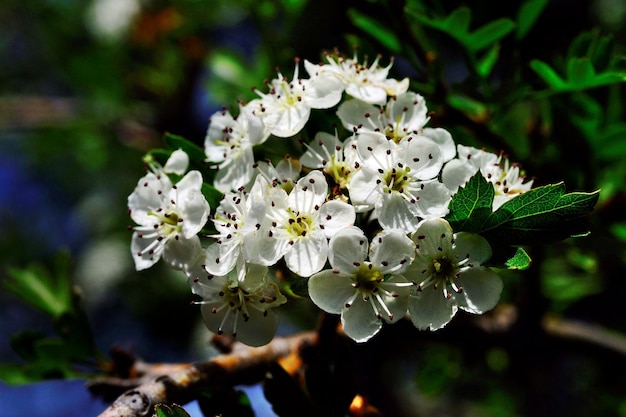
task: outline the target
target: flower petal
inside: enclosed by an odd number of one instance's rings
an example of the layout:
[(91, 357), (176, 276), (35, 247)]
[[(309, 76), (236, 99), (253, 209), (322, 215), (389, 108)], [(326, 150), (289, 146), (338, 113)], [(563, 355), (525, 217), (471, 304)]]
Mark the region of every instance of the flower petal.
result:
[(399, 230), (384, 230), (376, 235), (372, 240), (370, 248), (370, 260), (375, 267), (383, 274), (387, 274), (392, 273), (397, 274), (406, 270), (411, 263), (415, 255), (415, 245), (413, 241), (407, 237), (405, 233)]
[(469, 258), (469, 262), (477, 266), (483, 264), (491, 258), (492, 254), (492, 249), (486, 239), (477, 234), (464, 232), (460, 232), (455, 235), (455, 243), (453, 251), (458, 258), (459, 259)]
[(438, 258), (440, 254), (447, 254), (452, 255), (452, 246), (453, 234), (452, 229), (446, 220), (437, 218), (422, 221), (412, 236), (413, 241), (417, 244), (417, 254), (423, 257), (431, 257)]
[(333, 268), (348, 274), (353, 273), (359, 265), (366, 259), (368, 251), (368, 242), (362, 230), (354, 225), (340, 230), (329, 242), (329, 261)]
[(469, 269), (461, 273), (455, 281), (458, 286), (462, 287), (462, 293), (454, 295), (461, 309), (476, 314), (481, 314), (494, 308), (499, 301), (503, 286), (501, 278), (489, 268), (480, 267)]
[(367, 342), (371, 338), (382, 328), (383, 320), (378, 318), (375, 314), (371, 303), (374, 299), (365, 300), (361, 297), (357, 297), (350, 307), (344, 307), (342, 312), (341, 319), (344, 332), (352, 339), (359, 343)]
[(340, 201), (334, 200), (323, 204), (320, 210), (319, 216), (320, 227), (322, 227), (327, 238), (331, 238), (333, 236), (340, 230), (348, 226), (353, 225), (356, 218), (355, 210), (352, 205)]
[(440, 288), (435, 289), (431, 286), (411, 296), (409, 303), (409, 312), (411, 320), (416, 327), (421, 330), (437, 330), (444, 327), (452, 318), (456, 313), (458, 308), (453, 299), (445, 299)]
[(288, 268), (295, 273), (303, 277), (308, 277), (321, 270), (326, 262), (328, 253), (328, 242), (325, 236), (320, 230), (295, 241), (291, 248), (284, 256)]
[(346, 303), (354, 294), (355, 290), (352, 285), (353, 281), (352, 276), (347, 274), (337, 274), (330, 270), (325, 270), (311, 276), (308, 281), (308, 289), (311, 300), (321, 309), (329, 313), (336, 314), (340, 314)]

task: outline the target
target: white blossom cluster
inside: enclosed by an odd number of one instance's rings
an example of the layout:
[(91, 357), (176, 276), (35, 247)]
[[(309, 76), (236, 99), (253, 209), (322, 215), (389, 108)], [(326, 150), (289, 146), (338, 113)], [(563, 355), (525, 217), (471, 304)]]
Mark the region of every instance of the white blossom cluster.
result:
[[(485, 263), (492, 257), (489, 243), (479, 235), (453, 231), (445, 219), (452, 196), (478, 171), (493, 184), (496, 195), (494, 210), (508, 199), (531, 188), (532, 181), (526, 181), (518, 168), (500, 155), (455, 144), (448, 130), (425, 127), (429, 119), (424, 97), (408, 90), (408, 78), (400, 81), (387, 77), (391, 66), (381, 67), (377, 58), (370, 66), (353, 58), (327, 56), (323, 64), (303, 63), (309, 78), (299, 77), (299, 61), (291, 81), (281, 74), (267, 84), (267, 92), (255, 91), (260, 97), (246, 104), (240, 103), (237, 116), (225, 110), (212, 115), (205, 141), (206, 161), (218, 170), (211, 185), (224, 194), (219, 206), (210, 208), (201, 191), (203, 180), (199, 171), (191, 170), (185, 152), (175, 151), (163, 167), (154, 162), (128, 199), (130, 216), (137, 223), (132, 238), (132, 251), (137, 270), (148, 268), (160, 259), (185, 273), (193, 292), (202, 298), (202, 314), (210, 331), (233, 335), (243, 342), (255, 346), (270, 342), (276, 332), (279, 317), (271, 310), (287, 301), (271, 268), (286, 268), (308, 282), (309, 297), (320, 309), (332, 314), (340, 314), (344, 332), (357, 342), (366, 342), (382, 328), (384, 322), (393, 323), (408, 316), (417, 328), (435, 330), (444, 327), (459, 309), (479, 315), (498, 304), (503, 282)], [(253, 149), (262, 146), (270, 137), (301, 141), (312, 110), (331, 109), (348, 134), (317, 132), (298, 157), (289, 157), (275, 164), (255, 160)], [(203, 248), (198, 234), (203, 230), (215, 230), (208, 235), (210, 244)]]

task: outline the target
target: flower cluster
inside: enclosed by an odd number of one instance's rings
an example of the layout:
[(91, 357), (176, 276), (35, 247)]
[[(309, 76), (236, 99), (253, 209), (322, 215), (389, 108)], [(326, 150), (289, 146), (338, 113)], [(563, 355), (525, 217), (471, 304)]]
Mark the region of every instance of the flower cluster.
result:
[[(216, 207), (210, 207), (202, 192), (203, 179), (199, 171), (191, 170), (183, 151), (175, 151), (163, 167), (154, 162), (128, 199), (131, 218), (137, 223), (131, 244), (137, 270), (150, 267), (162, 257), (164, 261), (186, 274), (193, 293), (201, 297), (202, 314), (210, 331), (232, 335), (248, 345), (269, 343), (277, 329), (278, 317), (272, 309), (288, 301), (280, 292), (281, 281), (268, 271), (281, 268), (307, 281), (311, 301), (327, 313), (340, 314), (344, 332), (358, 343), (369, 340), (386, 324), (409, 317), (417, 328), (435, 330), (444, 327), (460, 309), (478, 315), (496, 306), (503, 286), (499, 277), (484, 264), (492, 257), (489, 243), (476, 233), (454, 232), (445, 217), (454, 194), (478, 171), (493, 184), (496, 196), (494, 210), (509, 199), (530, 189), (533, 181), (526, 181), (519, 168), (502, 156), (456, 144), (446, 129), (426, 127), (430, 116), (423, 96), (408, 90), (409, 81), (388, 78), (391, 65), (380, 67), (378, 58), (369, 65), (354, 58), (327, 55), (324, 63), (303, 62), (308, 78), (300, 78), (298, 61), (291, 80), (281, 74), (267, 83), (267, 91), (255, 90), (259, 98), (240, 105), (237, 116), (225, 110), (212, 115), (204, 144), (206, 162), (217, 171), (210, 185), (224, 195)], [(291, 141), (302, 149), (298, 157), (290, 156), (277, 163), (255, 160), (269, 141)], [(339, 118), (336, 132), (316, 132), (309, 141), (304, 131), (312, 111), (320, 109)], [(202, 229), (208, 245), (203, 247), (198, 236)]]

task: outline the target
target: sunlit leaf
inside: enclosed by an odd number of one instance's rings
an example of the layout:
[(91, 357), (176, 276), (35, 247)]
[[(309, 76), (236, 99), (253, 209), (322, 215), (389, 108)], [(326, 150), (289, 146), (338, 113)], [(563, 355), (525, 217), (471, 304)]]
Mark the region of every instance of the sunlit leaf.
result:
[(483, 230), (483, 223), (492, 215), (492, 206), (495, 193), (493, 185), (484, 178), (482, 174), (478, 171), (464, 186), (459, 188), (458, 192), (454, 195), (449, 205), (450, 213), (446, 218), (455, 232), (461, 231), (478, 233)]
[(476, 70), (479, 75), (484, 78), (488, 76), (491, 72), (494, 66), (498, 60), (500, 48), (498, 44), (495, 44), (485, 52), (483, 56), (478, 60), (476, 66)]
[(462, 112), (473, 121), (482, 122), (488, 118), (489, 112), (485, 104), (466, 96), (457, 94), (450, 94), (448, 97), (448, 104), (454, 108)]
[(556, 90), (564, 90), (567, 86), (565, 82), (562, 77), (557, 74), (548, 64), (539, 60), (535, 59), (530, 62), (530, 67), (552, 88)]
[(519, 270), (524, 270), (529, 268), (532, 262), (531, 258), (528, 254), (524, 249), (520, 247), (521, 248), (517, 248), (515, 255), (513, 257), (506, 261), (505, 265), (508, 269)]

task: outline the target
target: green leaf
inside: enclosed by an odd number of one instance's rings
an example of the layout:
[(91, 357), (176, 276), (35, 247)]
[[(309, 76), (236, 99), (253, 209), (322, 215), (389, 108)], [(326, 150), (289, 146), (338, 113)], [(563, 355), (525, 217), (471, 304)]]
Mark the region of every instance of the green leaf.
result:
[(187, 153), (190, 160), (190, 164), (201, 167), (205, 166), (206, 155), (203, 149), (199, 146), (185, 138), (168, 132), (164, 134), (164, 142), (167, 148), (173, 151), (180, 149)]
[(527, 253), (523, 248), (519, 247), (513, 257), (506, 261), (505, 265), (508, 269), (519, 270), (524, 270), (530, 267), (532, 261), (530, 257)]
[(443, 22), (441, 26), (444, 30), (451, 34), (462, 35), (469, 33), (469, 29), (471, 20), (471, 10), (467, 7), (461, 7), (454, 10)]
[(517, 16), (517, 24), (516, 39), (520, 40), (525, 37), (537, 20), (549, 2), (549, 0), (527, 0), (519, 8)]
[(352, 8), (348, 10), (348, 15), (355, 26), (361, 29), (366, 33), (373, 37), (385, 47), (394, 53), (400, 53), (402, 49), (399, 41), (393, 31), (387, 29), (387, 27), (376, 20), (358, 11), (357, 9)]
[(447, 99), (450, 106), (462, 112), (473, 121), (480, 122), (484, 122), (488, 118), (489, 114), (488, 108), (482, 103), (469, 97), (457, 94), (450, 94)]
[(499, 51), (500, 49), (499, 44), (495, 44), (476, 62), (476, 70), (479, 75), (483, 78), (488, 77), (497, 61), (499, 56)]
[(585, 86), (593, 82), (596, 75), (595, 71), (591, 62), (588, 58), (584, 57), (580, 58), (573, 58), (568, 61), (567, 68), (567, 81), (574, 86)]
[(562, 90), (567, 88), (565, 81), (546, 63), (542, 61), (535, 59), (530, 62), (530, 67), (552, 88), (556, 90)]
[(532, 189), (506, 202), (493, 213), (483, 225), (481, 232), (490, 242), (503, 243), (518, 246), (563, 239), (587, 233), (584, 226), (577, 220), (592, 211), (599, 197), (599, 191), (591, 193), (576, 192), (565, 194), (565, 187), (563, 183), (558, 183)]
[(212, 209), (214, 209), (218, 207), (221, 200), (224, 194), (220, 191), (215, 188), (211, 185), (203, 182), (201, 189), (202, 193)]
[(507, 18), (501, 18), (490, 22), (482, 26), (472, 33), (471, 36), (463, 41), (468, 49), (474, 51), (479, 51), (492, 45), (515, 29), (515, 23), (511, 20)]
[(67, 265), (69, 256), (68, 254), (64, 253), (57, 258), (57, 263), (56, 270), (54, 275), (49, 271), (40, 265), (33, 265), (24, 269), (10, 269), (9, 274), (12, 278), (2, 282), (3, 287), (11, 292), (35, 309), (41, 310), (54, 317), (58, 317), (64, 313), (69, 312), (73, 310), (71, 297), (72, 289)]
[(450, 212), (446, 218), (455, 232), (465, 231), (477, 233), (481, 231), (484, 223), (492, 213), (492, 205), (495, 194), (494, 186), (484, 178), (482, 174), (478, 172), (468, 181), (464, 187), (460, 187), (458, 191), (453, 197), (449, 205)]
[(156, 404), (155, 407), (156, 417), (190, 417), (190, 415), (181, 407), (175, 404), (170, 407), (170, 406), (163, 404)]

